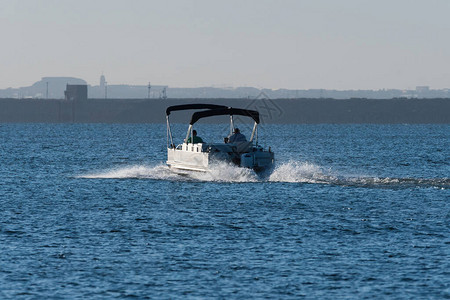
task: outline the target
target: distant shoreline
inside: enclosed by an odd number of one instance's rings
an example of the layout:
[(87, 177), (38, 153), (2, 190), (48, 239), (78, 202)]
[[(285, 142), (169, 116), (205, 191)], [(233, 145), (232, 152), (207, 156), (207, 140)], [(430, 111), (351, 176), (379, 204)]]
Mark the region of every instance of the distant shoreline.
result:
[[(79, 101), (72, 101), (56, 99), (17, 99), (7, 98), (0, 100), (0, 123), (165, 123), (165, 108), (171, 105), (190, 103), (213, 103), (236, 107), (255, 109), (259, 111), (261, 115), (262, 123), (272, 124), (318, 124), (322, 123), (343, 124), (450, 124), (450, 98), (426, 99), (338, 99), (237, 99), (125, 99), (91, 99)], [(190, 112), (182, 113), (173, 116), (174, 122), (187, 122)], [(225, 120), (212, 118), (210, 122), (219, 123)]]

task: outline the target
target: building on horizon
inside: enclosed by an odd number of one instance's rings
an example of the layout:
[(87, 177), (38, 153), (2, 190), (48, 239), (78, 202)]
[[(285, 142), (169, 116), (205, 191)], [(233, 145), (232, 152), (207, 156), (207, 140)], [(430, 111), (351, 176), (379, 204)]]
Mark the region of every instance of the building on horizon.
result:
[(66, 89), (64, 93), (66, 101), (67, 100), (76, 101), (87, 100), (88, 96), (87, 87), (87, 85), (74, 85), (66, 84)]
[(104, 75), (103, 72), (100, 78), (100, 84), (99, 82), (100, 91), (102, 91), (104, 95), (103, 95), (106, 99), (106, 80)]

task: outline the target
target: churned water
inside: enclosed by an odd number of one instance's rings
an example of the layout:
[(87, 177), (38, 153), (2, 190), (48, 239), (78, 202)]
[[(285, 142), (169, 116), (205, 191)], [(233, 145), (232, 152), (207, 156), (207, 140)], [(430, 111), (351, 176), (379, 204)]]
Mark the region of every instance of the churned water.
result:
[[(97, 125), (2, 124), (0, 130), (0, 298), (143, 298), (166, 299), (205, 298), (235, 299), (324, 298), (332, 299), (353, 298), (438, 299), (450, 297), (450, 161), (450, 125), (263, 125), (259, 132), (260, 142), (275, 151), (277, 165), (271, 175), (262, 178), (250, 171), (226, 165), (216, 166), (210, 173), (182, 176), (171, 173), (165, 165), (166, 130), (164, 124), (142, 125)], [(221, 140), (228, 129), (226, 125), (200, 125), (196, 129), (205, 141)], [(175, 125), (174, 130), (179, 141), (185, 133), (186, 125)], [(240, 130), (249, 135), (245, 124)]]

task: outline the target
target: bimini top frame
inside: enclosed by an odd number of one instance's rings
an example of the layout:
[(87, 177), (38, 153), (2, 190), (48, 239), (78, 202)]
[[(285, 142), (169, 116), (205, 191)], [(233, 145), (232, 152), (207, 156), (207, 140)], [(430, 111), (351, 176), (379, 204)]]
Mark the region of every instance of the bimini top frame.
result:
[(208, 110), (197, 112), (195, 112), (192, 116), (190, 123), (190, 125), (192, 125), (198, 121), (199, 119), (212, 116), (225, 115), (231, 115), (229, 116), (238, 115), (250, 117), (258, 124), (260, 123), (259, 114), (257, 111), (251, 110), (234, 108), (228, 107), (229, 108), (224, 108)]
[(185, 104), (183, 105), (179, 105), (171, 106), (166, 109), (166, 115), (169, 116), (172, 111), (186, 110), (197, 109), (225, 109), (229, 107), (223, 105), (207, 104)]
[[(255, 122), (251, 135), (250, 142), (252, 142), (255, 135), (257, 136), (257, 125), (260, 123), (259, 112), (253, 110), (241, 109), (228, 107), (226, 108), (213, 109), (196, 112), (192, 115), (186, 137), (186, 141), (188, 139), (189, 135), (192, 131), (192, 127), (199, 119), (207, 117), (223, 115), (229, 115), (231, 122), (231, 126), (234, 127), (233, 120), (233, 115), (239, 115), (248, 117), (252, 118)], [(256, 144), (257, 142), (257, 137), (256, 138)], [(190, 139), (193, 140), (193, 138)]]
[[(173, 139), (170, 125), (169, 116), (172, 111), (188, 110), (197, 109), (225, 109), (229, 107), (223, 105), (209, 104), (184, 104), (182, 105), (177, 105), (171, 106), (166, 109), (167, 134), (167, 147), (171, 146), (174, 147)], [(170, 146), (169, 144), (169, 138), (170, 140)]]
[[(171, 106), (166, 109), (167, 131), (168, 139), (167, 137), (168, 146), (169, 148), (169, 137), (170, 139), (170, 146), (175, 147), (173, 140), (171, 131), (170, 127), (169, 116), (172, 111), (186, 110), (197, 109), (208, 109), (202, 111), (196, 112), (192, 115), (188, 130), (186, 136), (185, 141), (189, 140), (188, 139), (189, 135), (192, 135), (192, 127), (199, 119), (207, 117), (223, 115), (229, 115), (231, 122), (231, 128), (235, 127), (234, 126), (233, 121), (233, 115), (239, 115), (248, 117), (252, 118), (255, 122), (252, 132), (250, 140), (251, 142), (255, 136), (257, 140), (257, 126), (260, 122), (259, 114), (257, 111), (251, 110), (234, 108), (221, 105), (209, 104), (186, 104), (182, 105)], [(192, 142), (194, 137), (191, 137)]]

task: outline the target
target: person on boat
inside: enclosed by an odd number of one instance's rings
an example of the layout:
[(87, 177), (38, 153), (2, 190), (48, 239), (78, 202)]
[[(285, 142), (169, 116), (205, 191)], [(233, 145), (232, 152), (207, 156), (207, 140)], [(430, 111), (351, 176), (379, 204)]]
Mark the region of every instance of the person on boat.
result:
[(239, 128), (235, 128), (234, 130), (234, 134), (230, 135), (228, 138), (228, 143), (234, 143), (245, 142), (247, 141), (245, 135), (241, 134)]
[[(201, 137), (197, 136), (197, 131), (195, 130), (193, 130), (193, 142), (194, 144), (199, 143), (203, 143), (203, 141)], [(187, 143), (191, 143), (191, 137), (189, 137), (187, 141)]]

